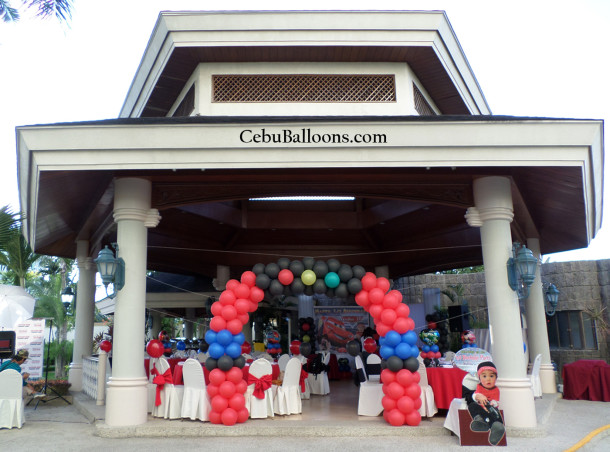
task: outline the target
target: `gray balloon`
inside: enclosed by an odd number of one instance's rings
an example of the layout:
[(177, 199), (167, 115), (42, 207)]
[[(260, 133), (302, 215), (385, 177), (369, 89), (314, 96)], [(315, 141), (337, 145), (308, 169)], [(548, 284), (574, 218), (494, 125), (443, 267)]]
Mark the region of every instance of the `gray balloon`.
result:
[(337, 273), (341, 281), (346, 283), (353, 277), (353, 273), (351, 268), (350, 266), (346, 264), (342, 264)]
[(327, 289), (323, 279), (318, 279), (314, 282), (313, 287), (313, 289), (314, 293), (321, 294), (322, 294), (326, 293)]
[(262, 263), (258, 263), (253, 266), (252, 271), (257, 275), (258, 275), (264, 272), (265, 268), (265, 264)]
[(310, 343), (308, 342), (302, 342), (300, 346), (300, 351), (301, 355), (305, 356), (309, 356), (312, 352), (312, 347)]
[(407, 358), (409, 359), (404, 360), (403, 367), (404, 368), (412, 372), (414, 372), (418, 371), (419, 367), (419, 363), (418, 359), (414, 357)]
[(269, 288), (269, 292), (273, 295), (279, 295), (283, 294), (284, 290), (284, 286), (276, 279), (275, 279), (271, 281)]
[(316, 261), (313, 267), (314, 272), (318, 278), (324, 278), (328, 272), (328, 265), (323, 261)]
[(350, 279), (347, 283), (347, 288), (349, 292), (350, 293), (355, 295), (355, 294), (359, 293), (362, 289), (362, 284), (360, 280), (354, 277)]
[(366, 270), (362, 266), (358, 265), (352, 267), (353, 275), (355, 278), (360, 279), (366, 274)]
[(290, 264), (290, 259), (285, 257), (283, 258), (278, 259), (277, 263), (281, 270), (282, 269), (288, 269)]
[(355, 357), (356, 356), (360, 354), (361, 350), (361, 346), (360, 342), (356, 340), (352, 340), (347, 343), (347, 351), (350, 355)]
[(305, 286), (304, 294), (310, 296), (314, 294), (313, 286)]
[(255, 285), (259, 288), (263, 290), (264, 290), (268, 289), (271, 282), (271, 278), (267, 275), (263, 273), (256, 275)]
[(233, 366), (233, 358), (227, 355), (224, 355), (219, 358), (217, 362), (218, 368), (226, 372), (226, 371), (230, 370)]
[(349, 295), (348, 286), (344, 283), (340, 283), (335, 289), (335, 296), (339, 298), (347, 298)]
[(339, 269), (341, 265), (339, 261), (338, 260), (333, 258), (334, 259), (330, 259), (327, 261), (328, 269), (329, 272), (337, 272)]
[(244, 356), (240, 355), (240, 356), (234, 359), (233, 362), (234, 366), (240, 368), (240, 369), (244, 367), (246, 363), (246, 360)]
[(206, 369), (210, 371), (218, 367), (217, 364), (217, 360), (213, 358), (210, 357), (206, 359), (205, 364)]
[(289, 266), (289, 269), (293, 274), (295, 278), (299, 278), (305, 269), (303, 262), (302, 262), (298, 260), (295, 260), (291, 262)]
[(387, 360), (387, 367), (393, 372), (397, 372), (403, 368), (403, 360), (398, 357), (398, 356), (394, 355), (390, 356)]
[(275, 263), (270, 263), (266, 265), (265, 270), (265, 274), (269, 276), (271, 279), (275, 279), (278, 276), (280, 269), (279, 265)]
[(303, 294), (305, 290), (305, 286), (303, 282), (299, 279), (294, 279), (292, 283), (291, 284), (291, 290), (294, 295), (298, 295)]
[(303, 262), (305, 269), (312, 269), (315, 263), (315, 259), (312, 257), (305, 257), (304, 259), (303, 257)]

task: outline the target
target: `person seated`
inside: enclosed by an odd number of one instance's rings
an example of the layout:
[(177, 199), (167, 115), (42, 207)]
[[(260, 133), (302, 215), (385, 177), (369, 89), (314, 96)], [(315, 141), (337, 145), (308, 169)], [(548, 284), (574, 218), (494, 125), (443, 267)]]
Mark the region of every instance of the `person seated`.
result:
[(23, 390), (22, 395), (24, 399), (28, 398), (39, 397), (44, 397), (44, 394), (40, 394), (36, 392), (34, 388), (31, 384), (27, 382), (30, 374), (26, 372), (22, 372), (21, 366), (29, 357), (29, 353), (27, 349), (20, 349), (11, 359), (10, 361), (7, 361), (0, 366), (0, 372), (9, 369), (13, 369), (22, 374), (23, 382)]

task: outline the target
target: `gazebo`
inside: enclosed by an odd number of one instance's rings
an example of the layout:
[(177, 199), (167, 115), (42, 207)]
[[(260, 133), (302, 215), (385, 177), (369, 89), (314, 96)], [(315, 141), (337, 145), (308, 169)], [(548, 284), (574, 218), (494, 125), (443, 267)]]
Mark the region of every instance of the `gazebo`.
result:
[[(219, 286), (256, 264), (284, 258), (335, 258), (391, 278), (484, 264), (490, 322), (507, 426), (533, 427), (536, 420), (531, 384), (521, 363), (522, 343), (512, 340), (522, 329), (517, 296), (507, 282), (507, 262), (517, 241), (538, 255), (586, 247), (600, 228), (603, 178), (603, 121), (591, 120), (493, 116), (444, 12), (161, 12), (118, 119), (17, 127), (17, 143), (20, 201), (26, 216), (25, 232), (36, 253), (76, 258), (80, 274), (77, 293), (76, 338), (70, 377), (76, 390), (82, 386), (82, 357), (90, 354), (95, 282), (93, 259), (104, 246), (118, 242), (118, 254), (125, 260), (125, 286), (116, 296), (112, 379), (108, 386), (106, 423), (115, 426), (141, 424), (147, 421), (143, 337), (147, 270), (216, 278)], [(556, 392), (549, 350), (539, 269), (526, 302), (531, 353), (542, 355), (541, 378), (544, 392)]]

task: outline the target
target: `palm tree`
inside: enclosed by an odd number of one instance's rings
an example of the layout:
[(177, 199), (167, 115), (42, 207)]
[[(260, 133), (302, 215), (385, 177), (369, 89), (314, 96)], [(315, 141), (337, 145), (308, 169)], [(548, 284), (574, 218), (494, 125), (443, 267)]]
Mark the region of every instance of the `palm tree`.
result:
[[(73, 0), (24, 0), (22, 6), (27, 9), (32, 8), (37, 9), (36, 16), (43, 18), (56, 17), (61, 23), (67, 23), (71, 18), (71, 12), (73, 8)], [(7, 0), (0, 0), (0, 18), (5, 22), (17, 22), (20, 18), (20, 14), (18, 9), (11, 6), (11, 2)]]
[(34, 253), (29, 244), (22, 233), (21, 222), (21, 218), (5, 206), (0, 211), (0, 266), (4, 271), (4, 279), (10, 281), (11, 284), (26, 288), (26, 280), (31, 269), (34, 263), (38, 260), (40, 256)]

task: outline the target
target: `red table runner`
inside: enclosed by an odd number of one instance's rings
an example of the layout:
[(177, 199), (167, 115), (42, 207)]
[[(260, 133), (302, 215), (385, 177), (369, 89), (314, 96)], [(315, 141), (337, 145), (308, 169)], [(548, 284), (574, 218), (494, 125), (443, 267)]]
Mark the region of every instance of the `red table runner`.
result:
[(563, 399), (573, 400), (610, 401), (610, 365), (603, 361), (599, 360), (580, 360), (573, 363), (564, 365), (562, 371), (562, 375), (564, 386)]
[(462, 381), (467, 372), (457, 368), (430, 367), (426, 369), (429, 384), (433, 389), (436, 406), (440, 409), (448, 409), (453, 399), (462, 397)]

